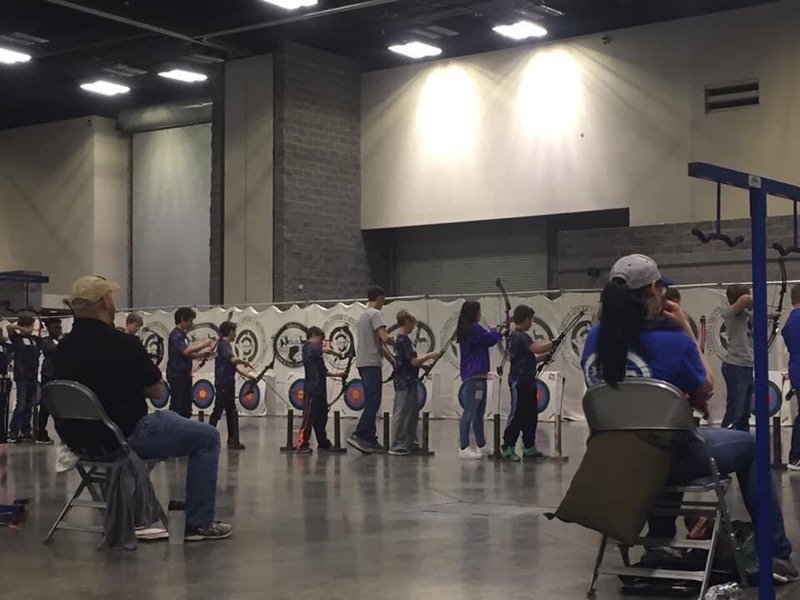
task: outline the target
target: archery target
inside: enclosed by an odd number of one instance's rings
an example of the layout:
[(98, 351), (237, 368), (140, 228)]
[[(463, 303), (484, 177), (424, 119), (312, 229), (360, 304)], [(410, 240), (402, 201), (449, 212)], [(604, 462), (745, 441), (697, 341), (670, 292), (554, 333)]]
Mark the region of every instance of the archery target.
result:
[(427, 402), (427, 388), (423, 382), (418, 382), (418, 407), (420, 411), (424, 408)]
[[(768, 414), (770, 418), (776, 415), (780, 412), (783, 400), (780, 387), (774, 381), (768, 381)], [(755, 415), (755, 394), (752, 394), (750, 401), (750, 408), (751, 414)]]
[(170, 398), (170, 389), (168, 383), (165, 381), (162, 382), (164, 392), (162, 396), (158, 398), (152, 398), (148, 399), (150, 404), (154, 409), (159, 410), (166, 408), (169, 402)]
[(537, 379), (536, 382), (536, 392), (537, 412), (540, 414), (544, 412), (548, 407), (550, 403), (550, 389), (544, 381)]
[(359, 411), (363, 410), (365, 402), (365, 392), (362, 380), (358, 379), (348, 381), (346, 385), (343, 399), (347, 407), (355, 411)]
[(200, 379), (193, 386), (192, 393), (192, 397), (195, 407), (201, 410), (208, 409), (213, 403), (215, 395), (215, 389), (212, 383), (206, 379)]
[(261, 405), (261, 390), (258, 384), (253, 384), (250, 382), (244, 382), (240, 388), (238, 396), (240, 405), (246, 412), (253, 412)]
[(303, 410), (304, 400), (304, 379), (301, 378), (294, 381), (289, 388), (289, 403), (297, 410)]

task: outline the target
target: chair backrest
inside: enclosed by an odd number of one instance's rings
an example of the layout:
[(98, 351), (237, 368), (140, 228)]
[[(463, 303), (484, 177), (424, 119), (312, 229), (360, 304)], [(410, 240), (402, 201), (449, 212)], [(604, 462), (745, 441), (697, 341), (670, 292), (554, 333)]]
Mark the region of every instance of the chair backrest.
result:
[(692, 431), (697, 427), (691, 409), (682, 392), (673, 385), (663, 381), (645, 378), (630, 378), (620, 383), (616, 389), (605, 383), (596, 385), (588, 389), (583, 398), (583, 408), (590, 430), (593, 434), (606, 431)]
[(94, 392), (86, 386), (75, 381), (67, 380), (54, 380), (43, 387), (42, 398), (45, 405), (55, 421), (91, 421), (100, 422), (113, 433), (122, 448), (127, 449), (128, 445), (120, 429), (109, 417)]

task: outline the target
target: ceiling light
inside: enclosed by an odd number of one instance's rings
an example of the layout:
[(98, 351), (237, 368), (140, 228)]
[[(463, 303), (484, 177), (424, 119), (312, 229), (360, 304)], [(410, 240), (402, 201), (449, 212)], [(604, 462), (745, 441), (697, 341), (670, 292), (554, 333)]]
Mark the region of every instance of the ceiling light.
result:
[(159, 73), (159, 76), (188, 83), (192, 83), (205, 81), (208, 79), (207, 75), (195, 72), (188, 71), (180, 69), (172, 69), (174, 70)]
[(0, 63), (7, 64), (11, 64), (22, 63), (30, 61), (32, 57), (27, 54), (0, 47)]
[(546, 36), (548, 33), (546, 29), (536, 24), (529, 21), (522, 20), (510, 25), (501, 25), (493, 28), (494, 31), (504, 36), (517, 40), (521, 40), (529, 38), (538, 38)]
[(404, 55), (414, 59), (437, 56), (442, 53), (442, 49), (437, 47), (420, 42), (411, 42), (400, 45), (393, 45), (389, 47), (390, 51)]
[(80, 85), (83, 90), (107, 96), (113, 96), (121, 94), (125, 94), (131, 91), (129, 87), (102, 80), (97, 80), (90, 83), (84, 83)]
[(268, 3), (288, 10), (292, 10), (305, 7), (309, 7), (317, 5), (318, 0), (264, 0)]

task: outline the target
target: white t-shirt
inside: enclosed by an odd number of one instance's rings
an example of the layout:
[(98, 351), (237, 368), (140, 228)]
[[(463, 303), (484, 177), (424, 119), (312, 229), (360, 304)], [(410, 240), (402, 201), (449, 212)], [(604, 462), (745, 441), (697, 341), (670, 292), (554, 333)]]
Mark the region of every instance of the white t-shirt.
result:
[(358, 339), (356, 355), (356, 367), (382, 367), (382, 359), (381, 348), (382, 342), (378, 333), (378, 329), (386, 326), (382, 314), (378, 309), (371, 307), (367, 307), (365, 311), (359, 318), (357, 325), (357, 333)]
[(752, 311), (748, 309), (737, 315), (732, 308), (728, 308), (721, 313), (725, 323), (728, 343), (726, 356), (724, 362), (737, 366), (748, 367), (753, 367), (754, 362), (753, 351), (752, 316)]

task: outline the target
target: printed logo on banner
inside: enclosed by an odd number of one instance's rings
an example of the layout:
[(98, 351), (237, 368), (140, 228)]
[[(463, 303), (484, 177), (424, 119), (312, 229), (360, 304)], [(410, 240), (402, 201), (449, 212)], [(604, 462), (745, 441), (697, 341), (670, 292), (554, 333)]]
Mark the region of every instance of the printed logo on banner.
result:
[[(422, 355), (433, 351), (436, 347), (436, 338), (430, 326), (424, 322), (418, 319), (417, 324), (410, 334), (410, 338), (415, 342), (418, 354)], [(398, 330), (399, 326), (396, 322), (388, 328), (387, 332), (390, 334)]]
[(342, 371), (346, 368), (349, 356), (355, 352), (355, 346), (356, 342), (353, 332), (356, 326), (356, 322), (354, 318), (344, 314), (338, 314), (333, 316), (324, 323), (322, 328), (325, 333), (326, 339), (330, 341), (332, 349), (341, 355), (341, 357), (328, 354), (325, 355), (325, 361), (328, 367), (332, 370)]
[(156, 321), (141, 328), (138, 335), (141, 341), (152, 361), (157, 367), (161, 367), (163, 361), (165, 357), (165, 345), (170, 331), (163, 325)]
[[(626, 377), (637, 378), (652, 378), (652, 372), (646, 361), (639, 355), (633, 351), (629, 351), (627, 356)], [(603, 377), (599, 371), (599, 367), (597, 363), (598, 353), (594, 351), (587, 359), (584, 369), (584, 376), (588, 385), (595, 385), (604, 382)]]
[(568, 334), (568, 359), (576, 368), (580, 368), (580, 361), (587, 336), (593, 324), (596, 310), (597, 307), (592, 305), (578, 305), (569, 310), (562, 321), (560, 329), (563, 330), (575, 317), (578, 313), (583, 312), (584, 316), (577, 322)]
[(237, 331), (234, 342), (234, 351), (237, 357), (242, 359), (254, 365), (264, 360), (267, 352), (267, 335), (261, 323), (252, 316), (248, 315), (241, 318), (237, 324)]
[(219, 330), (217, 325), (209, 322), (205, 322), (201, 323), (195, 323), (191, 329), (186, 333), (190, 344), (199, 341), (204, 341), (208, 339), (215, 340), (215, 341), (219, 339)]
[(303, 324), (295, 322), (289, 322), (282, 326), (278, 330), (273, 338), (273, 342), (277, 360), (286, 367), (293, 368), (299, 368), (302, 364), (302, 344), (306, 341), (307, 335), (307, 329)]
[(708, 353), (712, 354), (723, 360), (727, 355), (727, 351), (728, 343), (725, 322), (722, 316), (725, 306), (718, 306), (711, 314), (707, 321), (710, 334), (707, 339), (708, 349)]

